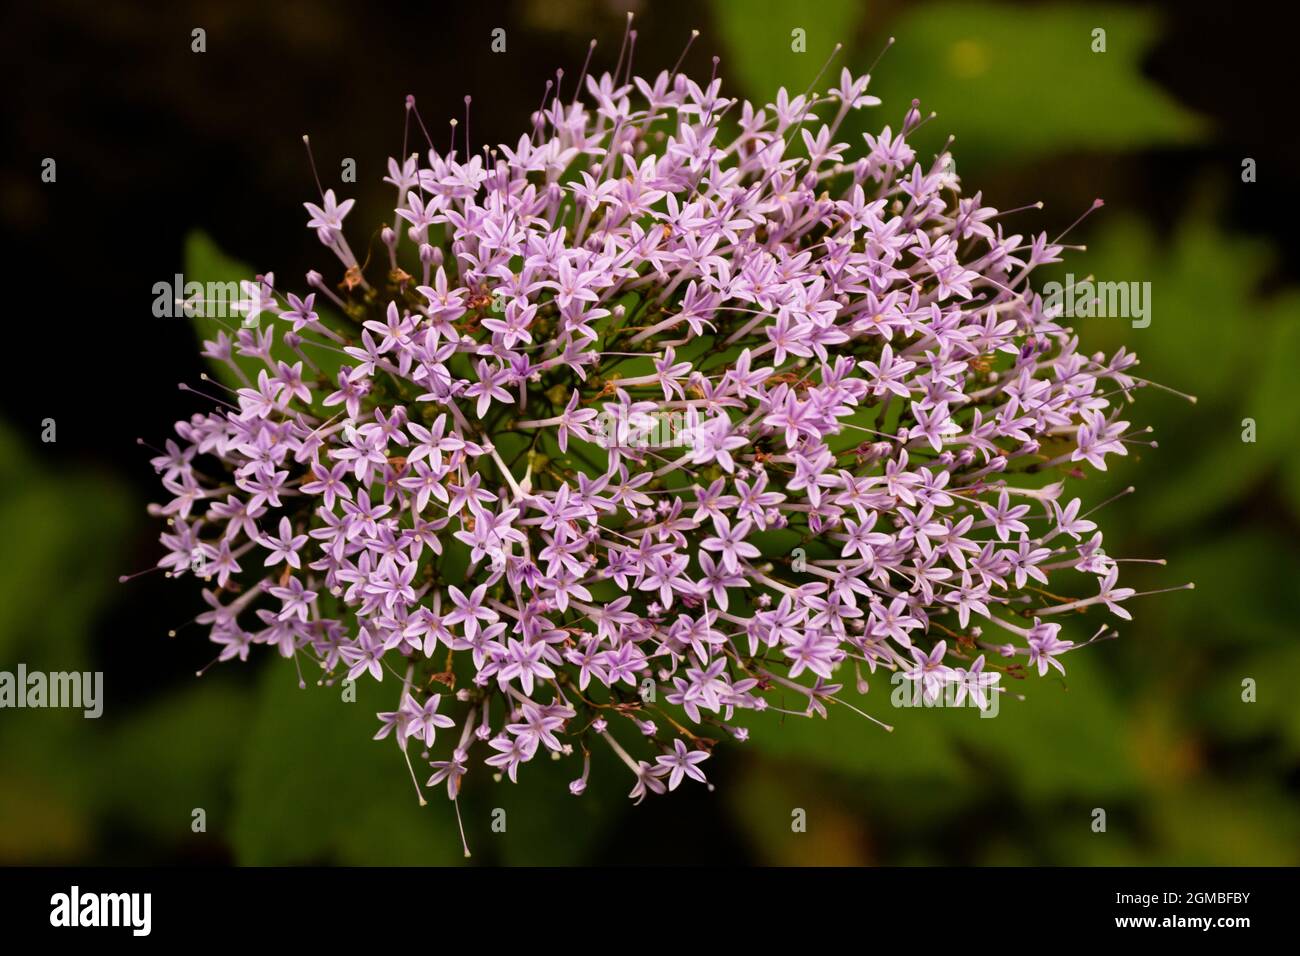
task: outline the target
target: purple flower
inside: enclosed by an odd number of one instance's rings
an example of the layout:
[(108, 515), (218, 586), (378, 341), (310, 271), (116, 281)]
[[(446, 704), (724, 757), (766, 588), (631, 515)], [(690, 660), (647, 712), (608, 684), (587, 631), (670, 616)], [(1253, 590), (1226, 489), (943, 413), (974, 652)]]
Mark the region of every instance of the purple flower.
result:
[(503, 682), (518, 679), (525, 694), (530, 696), (533, 692), (535, 680), (553, 678), (555, 673), (544, 659), (547, 647), (541, 643), (525, 643), (511, 638), (508, 643), (504, 666), (498, 671), (498, 678)]
[(700, 782), (707, 782), (704, 774), (697, 765), (710, 757), (706, 751), (689, 751), (680, 738), (675, 738), (673, 742), (674, 749), (671, 753), (659, 756), (655, 759), (659, 766), (664, 768), (669, 772), (668, 790), (675, 790), (685, 777), (689, 777)]
[(915, 665), (904, 674), (908, 679), (921, 684), (925, 700), (934, 701), (942, 691), (943, 687), (956, 676), (954, 670), (943, 663), (947, 650), (945, 641), (939, 641), (928, 655), (915, 647), (909, 648)]
[(957, 686), (954, 702), (954, 706), (960, 706), (967, 696), (983, 711), (989, 706), (989, 698), (986, 691), (998, 683), (1002, 675), (995, 672), (984, 672), (985, 657), (982, 653), (968, 669), (958, 668), (953, 671)]
[[(827, 94), (738, 103), (717, 76), (705, 86), (666, 70), (653, 80), (589, 73), (577, 99), (550, 97), (512, 148), (430, 150), (387, 163), (394, 204), (379, 254), (357, 261), (344, 230), (355, 201), (328, 192), (305, 208), (333, 264), (283, 293), (270, 273), (245, 283), (250, 312), (271, 311), (290, 324), (218, 334), (203, 351), (240, 381), (233, 401), (183, 419), (152, 462), (161, 479), (162, 569), (214, 582), (199, 620), (226, 661), (264, 644), (319, 665), (327, 679), (398, 676), (400, 702), (380, 716), (379, 735), (449, 747), (427, 782), (456, 798), (465, 774), (486, 764), (511, 778), (539, 753), (573, 762), (572, 792), (588, 788), (591, 747), (610, 747), (634, 779), (633, 799), (701, 780), (717, 726), (743, 741), (745, 714), (772, 707), (809, 716), (871, 708), (868, 683), (846, 680), (848, 667), (903, 671), (932, 701), (948, 683), (983, 709), (1001, 676), (984, 659), (1024, 656), (1041, 677), (1075, 646), (1051, 615), (1102, 608), (1128, 620), (1116, 562), (1106, 555), (1097, 515), (1063, 492), (1066, 479), (1126, 453), (1134, 355), (1088, 354), (1032, 287), (1031, 272), (1065, 250), (962, 191), (942, 156), (922, 162), (908, 141), (922, 117), (913, 105), (859, 148), (839, 137), (848, 112), (880, 104), (847, 69)], [(450, 746), (437, 732), (462, 725)]]
[(325, 237), (341, 230), (343, 220), (354, 204), (355, 200), (348, 199), (341, 203), (337, 203), (333, 189), (326, 191), (323, 198), (323, 208), (311, 203), (303, 203), (305, 207), (311, 215), (308, 226), (315, 229)]
[(301, 569), (301, 560), (298, 553), (307, 542), (308, 538), (306, 534), (294, 535), (288, 518), (284, 517), (280, 520), (278, 537), (266, 535), (261, 538), (260, 543), (267, 547), (269, 553), (264, 562), (264, 566), (271, 566), (283, 560), (290, 568)]
[(1056, 656), (1072, 647), (1074, 642), (1059, 639), (1058, 635), (1061, 626), (1057, 624), (1042, 624), (1036, 619), (1027, 639), (1029, 652), (1028, 656), (1030, 665), (1037, 667), (1040, 676), (1046, 675), (1049, 665), (1064, 674), (1065, 669)]
[(440, 695), (435, 694), (428, 697), (422, 706), (408, 693), (404, 698), (402, 709), (407, 717), (405, 737), (421, 737), (426, 747), (432, 747), (435, 741), (436, 729), (454, 727), (454, 722), (450, 717), (437, 713), (441, 699)]
[(449, 595), (455, 608), (443, 618), (443, 622), (448, 625), (462, 624), (467, 638), (473, 639), (479, 627), (480, 620), (487, 623), (494, 622), (499, 617), (492, 609), (483, 606), (488, 585), (484, 584), (474, 589), (468, 596), (455, 586), (450, 587)]
[(726, 517), (719, 515), (714, 520), (716, 535), (704, 538), (701, 542), (701, 547), (709, 551), (720, 552), (722, 566), (731, 573), (738, 573), (743, 559), (759, 557), (761, 553), (757, 547), (747, 542), (746, 538), (752, 524), (749, 520), (741, 520), (734, 528)]

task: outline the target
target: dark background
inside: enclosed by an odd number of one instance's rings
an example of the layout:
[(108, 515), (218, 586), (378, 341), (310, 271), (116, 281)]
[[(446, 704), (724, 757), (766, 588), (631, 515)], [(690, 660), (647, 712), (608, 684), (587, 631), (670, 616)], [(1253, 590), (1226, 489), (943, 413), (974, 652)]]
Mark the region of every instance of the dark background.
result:
[[(571, 88), (593, 35), (597, 71), (613, 68), (627, 8), (638, 12), (637, 72), (671, 67), (693, 26), (702, 30), (684, 69), (703, 80), (718, 54), (725, 91), (768, 102), (781, 81), (802, 90), (838, 39), (844, 62), (864, 70), (892, 33), (900, 39), (872, 75), (884, 105), (864, 112), (861, 129), (896, 128), (912, 95), (940, 113), (917, 146), (935, 151), (951, 130), (965, 189), (1004, 209), (1044, 199), (1038, 226), (1056, 234), (1100, 195), (1108, 204), (1071, 238), (1089, 246), (1062, 269), (1154, 284), (1153, 327), (1083, 323), (1086, 348), (1135, 348), (1149, 377), (1202, 397), (1196, 407), (1146, 389), (1133, 413), (1162, 443), (1081, 492), (1099, 502), (1132, 481), (1140, 492), (1101, 513), (1110, 553), (1169, 557), (1168, 567), (1131, 566), (1138, 587), (1197, 581), (1198, 591), (1136, 600), (1122, 639), (1071, 657), (1071, 679), (1030, 682), (1025, 703), (1007, 702), (993, 738), (945, 713), (900, 712), (892, 737), (855, 725), (767, 726), (709, 762), (715, 793), (693, 787), (630, 809), (617, 771), (599, 775), (580, 802), (563, 790), (571, 772), (525, 769), (523, 787), (480, 781), (466, 797), (477, 858), (497, 862), (723, 861), (842, 863), (1293, 863), (1300, 861), (1300, 717), (1293, 702), (1300, 671), (1294, 620), (1300, 463), (1295, 447), (1300, 191), (1292, 104), (1293, 34), (1243, 4), (688, 3), (557, 0), (504, 3), (182, 3), (45, 3), (8, 6), (0, 23), (5, 96), (0, 202), (5, 234), (8, 353), (0, 406), (0, 668), (102, 669), (109, 692), (105, 716), (95, 723), (52, 712), (0, 712), (0, 862), (455, 862), (460, 851), (445, 799), (417, 812), (403, 765), (388, 745), (369, 744), (370, 714), (392, 702), (364, 691), (354, 713), (322, 691), (299, 696), (279, 659), (192, 676), (213, 654), (195, 627), (165, 636), (201, 609), (196, 587), (151, 574), (119, 586), (116, 575), (151, 567), (161, 552), (144, 504), (159, 497), (147, 450), (199, 405), (175, 387), (204, 371), (189, 324), (151, 316), (152, 285), (185, 270), (185, 238), (199, 229), (227, 253), (293, 288), (324, 259), (300, 204), (315, 195), (300, 136), (309, 131), (325, 183), (358, 200), (350, 227), (392, 214), (383, 164), (401, 149), (403, 96), (413, 93), (437, 143), (470, 92), (474, 142), (515, 142), (557, 65)], [(500, 805), (511, 813), (508, 835), (491, 834), (486, 815)], [(790, 807), (809, 810), (809, 833), (789, 834)], [(339, 186), (342, 158), (357, 160), (358, 184)], [(789, 52), (790, 29), (808, 30), (808, 54)], [(1107, 29), (1107, 53), (1089, 51), (1091, 27)], [(1259, 182), (1241, 183), (1242, 158), (1258, 160)], [(494, 27), (507, 29), (507, 53), (488, 52)], [(1241, 442), (1242, 418), (1258, 420), (1259, 442)], [(57, 159), (57, 183), (40, 182), (43, 158)], [(192, 28), (207, 30), (207, 53), (191, 52)], [(1256, 704), (1239, 699), (1245, 677), (1259, 682)], [(1108, 810), (1108, 833), (1090, 831), (1096, 807)], [(40, 442), (43, 419), (57, 420), (57, 443)], [(192, 808), (206, 809), (207, 832), (191, 832)]]

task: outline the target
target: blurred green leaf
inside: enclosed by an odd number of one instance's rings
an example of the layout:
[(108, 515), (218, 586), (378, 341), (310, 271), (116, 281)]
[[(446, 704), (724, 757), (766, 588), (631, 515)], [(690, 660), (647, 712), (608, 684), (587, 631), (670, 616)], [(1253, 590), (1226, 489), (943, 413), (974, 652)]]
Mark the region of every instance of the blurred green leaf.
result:
[[(1215, 669), (1209, 693), (1196, 702), (1197, 717), (1221, 736), (1238, 745), (1246, 738), (1264, 739), (1274, 736), (1281, 737), (1285, 755), (1293, 761), (1300, 757), (1300, 708), (1295, 705), (1294, 688), (1300, 685), (1300, 645), (1293, 641), (1256, 648)], [(1245, 679), (1253, 681), (1254, 701), (1243, 700)]]
[[(1070, 254), (1063, 265), (1054, 267), (1055, 276), (1068, 271), (1079, 281), (1088, 273), (1100, 281), (1151, 282), (1151, 325), (1135, 329), (1129, 320), (1112, 318), (1076, 319), (1083, 346), (1089, 350), (1128, 347), (1142, 358), (1141, 374), (1174, 388), (1195, 393), (1202, 404), (1211, 405), (1239, 393), (1244, 371), (1255, 369), (1260, 336), (1268, 336), (1276, 317), (1257, 307), (1257, 289), (1276, 258), (1268, 243), (1252, 237), (1226, 233), (1210, 218), (1211, 208), (1196, 204), (1168, 238), (1158, 235), (1152, 226), (1130, 215), (1112, 215), (1107, 209), (1096, 214), (1100, 218), (1084, 252)], [(1209, 341), (1214, 343), (1213, 353), (1206, 351)]]
[(1281, 475), (1280, 490), (1293, 515), (1300, 517), (1300, 444), (1290, 449), (1285, 459)]
[[(0, 638), (0, 669), (11, 670), (21, 661), (33, 671), (83, 671), (91, 668), (87, 640), (94, 617), (118, 585), (120, 541), (129, 523), (130, 496), (114, 477), (88, 472), (77, 473), (44, 468), (28, 453), (20, 436), (0, 421)], [(92, 734), (100, 725), (74, 710), (6, 710), (0, 729), (0, 862), (74, 861), (83, 853), (94, 832), (88, 820), (99, 793), (85, 782)]]
[[(626, 808), (622, 792), (588, 792), (577, 798), (568, 791), (568, 783), (582, 775), (582, 755), (553, 760), (544, 752), (519, 769), (519, 784), (509, 782), (483, 783), (466, 793), (479, 821), (490, 820), (493, 809), (505, 810), (506, 832), (494, 833), (489, 825), (480, 825), (473, 836), (475, 853), (479, 846), (492, 853), (493, 861), (508, 865), (564, 866), (584, 863)], [(600, 779), (602, 788), (611, 787), (625, 768), (602, 750), (593, 756), (593, 778)]]
[(203, 808), (210, 831), (223, 831), (228, 828), (234, 773), (250, 721), (248, 691), (209, 677), (137, 709), (121, 724), (114, 727), (106, 746), (95, 753), (103, 774), (97, 797), (114, 815), (163, 843), (180, 843), (192, 837), (192, 810)]
[(1286, 542), (1273, 532), (1251, 529), (1232, 534), (1210, 535), (1170, 557), (1170, 566), (1177, 569), (1177, 581), (1189, 580), (1197, 583), (1197, 589), (1147, 601), (1139, 618), (1162, 644), (1184, 647), (1190, 644), (1227, 645), (1239, 648), (1251, 648), (1294, 640), (1294, 584), (1299, 567)]
[(1243, 452), (1256, 453), (1270, 461), (1292, 450), (1296, 433), (1300, 430), (1300, 398), (1297, 394), (1296, 370), (1300, 352), (1300, 291), (1291, 288), (1285, 296), (1263, 305), (1266, 331), (1262, 342), (1256, 344), (1261, 361), (1258, 374), (1249, 381), (1237, 426), (1237, 439), (1241, 440), (1242, 419), (1254, 418), (1257, 426), (1254, 447), (1242, 448)]
[(726, 796), (740, 823), (750, 835), (750, 843), (762, 863), (770, 865), (795, 866), (849, 866), (867, 864), (865, 820), (840, 789), (828, 786), (825, 781), (805, 774), (789, 773), (780, 764), (750, 761), (742, 778), (729, 781)]
[[(711, 0), (710, 8), (714, 22), (726, 45), (727, 55), (720, 68), (724, 95), (742, 95), (762, 103), (773, 101), (780, 87), (786, 88), (791, 98), (805, 91), (837, 43), (850, 43), (865, 8), (860, 0)], [(794, 52), (792, 31), (801, 28), (806, 52)], [(833, 85), (839, 79), (837, 69), (828, 85)]]
[(1267, 314), (1275, 318), (1262, 352), (1263, 367), (1244, 397), (1236, 423), (1243, 430), (1245, 419), (1253, 419), (1255, 442), (1241, 444), (1235, 465), (1254, 473), (1276, 465), (1279, 473), (1279, 491), (1296, 516), (1300, 516), (1300, 448), (1294, 440), (1300, 429), (1300, 403), (1296, 389), (1296, 367), (1300, 352), (1300, 291), (1288, 289), (1286, 293), (1267, 304)]
[[(996, 159), (1020, 162), (1034, 156), (1067, 150), (1117, 151), (1193, 141), (1203, 135), (1205, 124), (1141, 74), (1141, 60), (1160, 34), (1157, 16), (1151, 11), (1115, 5), (1056, 4), (1039, 6), (1013, 4), (944, 2), (907, 7), (887, 28), (898, 39), (874, 73), (871, 91), (883, 99), (881, 107), (859, 111), (838, 139), (852, 141), (850, 133), (889, 123), (896, 131), (912, 99), (920, 99), (922, 111), (937, 110), (936, 132), (956, 135), (957, 170)], [(1106, 52), (1092, 53), (1093, 29), (1106, 30)], [(877, 51), (864, 49), (855, 60), (858, 69), (867, 69)]]
[(1164, 800), (1152, 815), (1164, 864), (1178, 866), (1215, 866), (1238, 865), (1245, 860), (1256, 866), (1295, 866), (1300, 863), (1300, 816), (1295, 801), (1265, 786), (1248, 784), (1233, 789), (1201, 786), (1185, 788), (1176, 799)]
[[(343, 702), (340, 687), (299, 689), (292, 663), (277, 659), (264, 668), (246, 747), (235, 781), (236, 798), (231, 836), (239, 863), (251, 865), (282, 865), (323, 862), (351, 865), (442, 865), (462, 860), (454, 810), (442, 790), (429, 792), (429, 805), (420, 808), (400, 750), (393, 739), (371, 740), (379, 725), (375, 713), (395, 709), (401, 684), (391, 678), (378, 685), (367, 678), (356, 684), (357, 702)], [(419, 745), (411, 742), (411, 759), (422, 787), (429, 775), (427, 764), (419, 759)]]
[[(186, 282), (213, 283), (230, 283), (251, 282), (258, 271), (224, 253), (208, 235), (196, 229), (186, 236), (184, 250), (184, 271)], [(239, 318), (192, 315), (191, 320), (199, 341), (214, 340), (219, 332), (224, 332), (234, 340), (239, 328)], [(347, 356), (336, 350), (305, 341), (301, 347), (331, 383), (335, 381), (338, 370), (347, 360)], [(283, 333), (292, 327), (273, 313), (265, 312), (258, 318), (262, 328), (273, 325), (274, 337), (271, 351), (272, 357), (292, 365), (302, 359), (283, 343)], [(216, 377), (233, 389), (246, 385), (225, 362), (210, 362)], [(234, 359), (250, 381), (256, 381), (258, 371), (265, 367), (258, 361), (236, 355)], [(337, 331), (341, 322), (322, 305), (318, 296), (315, 310), (324, 324)], [(312, 373), (309, 366), (304, 365), (304, 377), (310, 377)]]
[[(746, 716), (744, 724), (750, 731), (748, 746), (764, 755), (793, 760), (860, 777), (888, 777), (956, 781), (962, 779), (966, 768), (952, 751), (935, 719), (936, 710), (895, 711), (889, 704), (889, 674), (881, 672), (870, 678), (872, 689), (864, 699), (848, 694), (854, 705), (877, 718), (898, 728), (891, 734), (843, 707), (831, 706), (828, 718), (792, 716), (771, 710)], [(802, 709), (802, 699), (791, 694), (777, 705), (792, 710)], [(847, 671), (842, 679), (852, 681)]]
[(810, 763), (863, 779), (928, 780), (953, 782), (974, 788), (993, 781), (1031, 800), (1068, 795), (1110, 796), (1131, 792), (1139, 782), (1124, 743), (1124, 716), (1091, 655), (1095, 650), (1066, 657), (1068, 676), (1063, 687), (1059, 681), (1033, 678), (1008, 684), (1012, 692), (1026, 696), (1023, 702), (1005, 694), (996, 717), (981, 717), (974, 708), (893, 708), (888, 673), (878, 671), (867, 698), (858, 698), (846, 687), (845, 698), (896, 729), (890, 734), (844, 708), (831, 706), (829, 721), (768, 713), (747, 721), (752, 730), (750, 746), (764, 753)]
[(89, 621), (117, 584), (119, 552), (113, 547), (128, 526), (129, 498), (121, 483), (110, 476), (88, 472), (46, 472), (24, 454), (19, 440), (0, 422), (0, 449), (8, 449), (4, 477), (0, 479), (0, 561), (5, 571), (0, 577), (0, 659), (25, 661), (34, 669), (59, 670), (79, 669), (85, 662), (84, 644)]
[(1088, 800), (1116, 797), (1132, 793), (1140, 781), (1125, 742), (1128, 716), (1116, 700), (1098, 656), (1107, 653), (1104, 645), (1064, 656), (1067, 673), (1063, 684), (1055, 679), (1031, 677), (1024, 681), (1007, 683), (1012, 692), (1025, 695), (1025, 701), (1003, 699), (997, 718), (957, 721), (953, 734), (975, 753), (978, 764), (987, 770), (1005, 772), (1008, 783), (1030, 801), (1064, 797)]
[[(1136, 427), (1151, 424), (1160, 447), (1149, 451), (1133, 445), (1127, 460), (1115, 461), (1112, 470), (1116, 481), (1131, 480), (1140, 493), (1114, 509), (1150, 535), (1183, 526), (1246, 494), (1271, 468), (1300, 421), (1300, 406), (1288, 393), (1296, 349), (1300, 347), (1300, 306), (1294, 293), (1262, 302), (1257, 291), (1274, 258), (1272, 248), (1257, 239), (1222, 232), (1209, 218), (1209, 209), (1198, 205), (1168, 240), (1130, 216), (1108, 222), (1089, 240), (1087, 252), (1070, 256), (1052, 275), (1062, 282), (1067, 271), (1078, 281), (1089, 274), (1101, 281), (1150, 282), (1151, 322), (1147, 328), (1133, 328), (1129, 320), (1112, 318), (1077, 319), (1082, 351), (1111, 353), (1122, 346), (1137, 353), (1141, 361), (1137, 375), (1198, 397), (1196, 405), (1151, 387), (1141, 389), (1129, 418)], [(1242, 419), (1255, 416), (1260, 427), (1257, 444), (1242, 443)], [(1155, 484), (1152, 469), (1164, 465)]]

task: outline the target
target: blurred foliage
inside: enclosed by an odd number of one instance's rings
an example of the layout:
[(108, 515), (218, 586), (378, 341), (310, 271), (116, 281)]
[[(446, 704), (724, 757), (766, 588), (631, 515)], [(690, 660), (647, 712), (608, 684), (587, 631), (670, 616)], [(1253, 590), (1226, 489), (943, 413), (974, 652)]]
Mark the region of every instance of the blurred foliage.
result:
[[(1020, 164), (1041, 155), (1076, 150), (1107, 152), (1190, 142), (1203, 132), (1205, 124), (1141, 74), (1140, 62), (1159, 36), (1154, 12), (1110, 4), (1056, 4), (1044, 6), (951, 2), (910, 6), (889, 28), (898, 42), (883, 58), (871, 87), (884, 101), (879, 109), (858, 111), (858, 122), (891, 123), (896, 131), (910, 100), (919, 98), (923, 112), (937, 111), (943, 134), (955, 135), (958, 171), (1014, 158)], [(1093, 29), (1106, 30), (1106, 52), (1092, 52)], [(860, 70), (868, 67), (876, 51), (865, 51), (853, 61)]]
[[(792, 98), (806, 90), (820, 67), (837, 43), (850, 43), (862, 19), (864, 4), (859, 0), (745, 0), (711, 0), (710, 6), (715, 27), (725, 46), (725, 54), (719, 72), (723, 79), (723, 95), (741, 95), (765, 103), (775, 99), (777, 89), (784, 87)], [(794, 30), (805, 31), (799, 41), (805, 52), (796, 52)]]
[[(342, 686), (297, 688), (291, 664), (279, 660), (263, 668), (251, 725), (236, 774), (236, 798), (232, 828), (236, 859), (247, 864), (288, 864), (306, 862), (406, 865), (448, 864), (462, 861), (455, 813), (443, 786), (427, 791), (429, 806), (419, 806), (400, 750), (392, 737), (378, 743), (371, 739), (379, 726), (375, 712), (396, 708), (401, 687), (390, 680), (377, 685), (367, 679), (354, 687), (355, 700), (344, 702)], [(568, 793), (567, 782), (577, 774), (572, 761), (562, 765), (542, 758), (520, 771), (525, 788), (472, 773), (460, 798), (467, 839), (475, 856), (510, 864), (563, 864), (580, 862), (616, 810), (616, 803), (598, 798), (577, 801)], [(422, 789), (430, 773), (420, 740), (408, 743), (409, 756)], [(450, 730), (442, 732), (434, 748), (445, 757)]]
[[(1152, 325), (1141, 330), (1115, 318), (1079, 320), (1084, 350), (1135, 349), (1145, 378), (1198, 396), (1196, 405), (1154, 387), (1139, 389), (1130, 420), (1153, 427), (1158, 444), (1075, 486), (1092, 505), (1135, 487), (1100, 513), (1111, 555), (1167, 559), (1167, 565), (1124, 564), (1124, 582), (1145, 590), (1195, 580), (1198, 589), (1135, 600), (1121, 638), (1066, 657), (1068, 677), (1017, 681), (994, 720), (963, 710), (891, 708), (888, 674), (868, 675), (872, 690), (854, 703), (896, 728), (890, 733), (839, 706), (824, 721), (770, 713), (750, 720), (751, 741), (723, 745), (705, 767), (718, 792), (695, 788), (633, 808), (623, 796), (632, 783), (619, 763), (596, 752), (588, 794), (575, 800), (565, 788), (581, 759), (524, 766), (519, 787), (472, 773), (460, 803), (475, 861), (528, 864), (587, 862), (634, 845), (648, 857), (737, 836), (744, 856), (765, 863), (1300, 864), (1300, 712), (1291, 696), (1300, 679), (1292, 602), (1300, 559), (1299, 405), (1292, 391), (1300, 348), (1300, 289), (1276, 282), (1269, 242), (1225, 230), (1214, 180), (1203, 183), (1166, 230), (1106, 208), (1070, 237), (1088, 246), (1042, 276), (1152, 282)], [(96, 860), (125, 839), (147, 860), (223, 852), (238, 863), (453, 863), (462, 860), (454, 811), (440, 787), (419, 808), (400, 751), (391, 739), (374, 743), (375, 712), (396, 706), (397, 685), (362, 683), (355, 703), (342, 703), (339, 687), (298, 689), (293, 663), (263, 654), (252, 686), (236, 683), (225, 669), (120, 711), (111, 704), (98, 722), (65, 712), (7, 712), (0, 716), (0, 862)], [(955, 133), (958, 167), (1014, 177), (1028, 161), (1050, 155), (1170, 150), (1207, 135), (1209, 125), (1176, 103), (1140, 71), (1160, 27), (1151, 11), (1110, 5), (907, 4), (879, 24), (874, 3), (710, 2), (727, 88), (766, 102), (780, 85), (802, 93), (837, 40), (848, 46), (825, 80), (837, 81), (840, 62), (867, 69), (890, 34), (898, 37), (871, 81), (884, 106), (858, 112), (851, 123), (896, 126), (912, 97), (941, 114), (925, 135)], [(127, 666), (147, 636), (113, 635), (112, 660), (92, 661), (88, 636), (114, 588), (114, 550), (131, 522), (148, 520), (114, 479), (41, 469), (9, 430), (0, 428), (0, 665), (52, 669)], [(195, 233), (186, 244), (187, 279), (248, 280), (253, 272)], [(208, 834), (191, 833), (191, 808), (206, 808)], [(1091, 616), (1066, 623), (1075, 641), (1091, 634)], [(790, 51), (793, 28), (806, 30), (807, 55)], [(421, 784), (429, 773), (414, 741), (409, 752)], [(1090, 51), (1095, 27), (1107, 29), (1107, 53)], [(1092, 832), (1094, 809), (1106, 809), (1107, 832)], [(1257, 702), (1242, 701), (1244, 679), (1256, 682)], [(805, 811), (807, 832), (791, 831), (794, 810)], [(1256, 421), (1257, 441), (1242, 441), (1245, 418)], [(506, 833), (491, 829), (494, 810), (505, 810)], [(200, 319), (195, 331), (209, 338), (218, 326)], [(861, 124), (839, 137), (857, 146)], [(706, 831), (719, 819), (736, 834)], [(1015, 229), (1048, 228), (1017, 217)]]
[[(1153, 317), (1150, 328), (1132, 329), (1122, 320), (1090, 319), (1083, 341), (1089, 347), (1111, 351), (1125, 344), (1143, 358), (1140, 374), (1174, 388), (1195, 393), (1198, 401), (1194, 407), (1143, 391), (1138, 414), (1156, 428), (1162, 454), (1185, 464), (1162, 482), (1160, 495), (1143, 502), (1143, 518), (1151, 531), (1164, 531), (1209, 515), (1256, 485), (1289, 451), (1300, 419), (1300, 406), (1290, 392), (1300, 349), (1300, 289), (1262, 298), (1255, 291), (1274, 263), (1267, 242), (1220, 233), (1204, 203), (1191, 209), (1167, 239), (1132, 217), (1102, 214), (1107, 223), (1085, 253), (1070, 256), (1054, 270), (1057, 275), (1068, 268), (1078, 282), (1087, 273), (1105, 280), (1151, 282)], [(1247, 445), (1242, 440), (1244, 418), (1257, 419), (1257, 442)]]
[[(1204, 123), (1140, 74), (1140, 60), (1156, 40), (1158, 25), (1152, 11), (1107, 4), (1064, 4), (1039, 7), (992, 3), (945, 2), (911, 5), (887, 26), (897, 43), (882, 56), (868, 91), (884, 100), (880, 106), (853, 112), (836, 139), (860, 148), (859, 134), (889, 124), (896, 132), (912, 100), (919, 100), (923, 112), (938, 111), (944, 133), (956, 136), (959, 169), (1071, 150), (1112, 151), (1191, 142), (1204, 132)], [(849, 65), (855, 75), (870, 70), (882, 47), (866, 48), (855, 42), (865, 6), (852, 0), (789, 2), (782, 0), (712, 0), (714, 16), (730, 56), (723, 74), (747, 98), (765, 104), (784, 86), (792, 97), (807, 90), (838, 42), (846, 42), (846, 51), (832, 60), (818, 88), (837, 85), (841, 66)], [(792, 30), (805, 30), (806, 53), (793, 49)], [(1105, 52), (1093, 52), (1093, 30), (1105, 29)]]
[[(38, 466), (25, 446), (25, 438), (0, 422), (0, 616), (0, 668), (13, 673), (20, 661), (31, 671), (90, 671), (102, 666), (89, 656), (85, 637), (91, 617), (102, 610), (117, 583), (114, 547), (128, 525), (129, 503), (122, 485), (105, 474), (52, 472)], [(98, 794), (83, 780), (83, 771), (94, 760), (94, 722), (84, 720), (79, 710), (0, 710), (0, 862), (48, 858), (73, 859), (88, 849), (93, 821), (90, 810)], [(61, 422), (61, 440), (75, 442), (71, 422)], [(110, 696), (113, 688), (106, 681), (103, 693)]]
[(356, 702), (344, 703), (340, 689), (311, 686), (300, 691), (288, 664), (278, 661), (263, 668), (245, 753), (236, 775), (237, 802), (231, 831), (238, 861), (251, 864), (314, 862), (416, 864), (450, 862), (456, 858), (455, 820), (445, 800), (435, 801), (429, 809), (436, 820), (422, 819), (398, 750), (391, 738), (382, 744), (370, 740), (379, 725), (373, 714), (394, 707), (373, 705), (375, 700), (398, 688), (376, 687), (368, 680), (356, 686)]

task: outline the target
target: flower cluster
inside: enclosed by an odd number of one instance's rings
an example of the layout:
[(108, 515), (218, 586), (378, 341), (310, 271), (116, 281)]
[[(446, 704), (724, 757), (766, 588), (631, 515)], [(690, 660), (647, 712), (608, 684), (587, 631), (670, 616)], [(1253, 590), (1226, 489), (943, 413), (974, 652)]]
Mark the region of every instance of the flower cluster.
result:
[[(570, 99), (551, 87), (528, 135), (491, 150), (426, 149), (388, 162), (397, 208), (359, 260), (344, 234), (353, 200), (307, 203), (311, 229), (338, 260), (334, 280), (310, 272), (302, 297), (257, 276), (247, 308), (271, 321), (205, 342), (205, 352), (244, 383), (213, 411), (192, 415), (154, 461), (167, 491), (164, 569), (207, 580), (205, 624), (225, 661), (261, 644), (320, 665), (323, 681), (371, 679), (396, 688), (376, 737), (418, 741), (451, 799), (476, 760), (511, 779), (540, 754), (584, 759), (570, 789), (586, 788), (592, 746), (609, 746), (632, 772), (634, 798), (705, 778), (701, 765), (723, 735), (746, 739), (746, 710), (825, 716), (833, 703), (867, 716), (868, 671), (902, 672), (932, 697), (956, 682), (980, 707), (1028, 670), (1064, 669), (1060, 614), (1098, 604), (1127, 619), (1115, 561), (1063, 481), (1126, 451), (1121, 407), (1138, 385), (1131, 353), (1087, 355), (1027, 280), (1033, 268), (1059, 260), (1061, 244), (1004, 229), (1004, 215), (962, 192), (947, 152), (921, 163), (907, 139), (923, 121), (916, 104), (857, 151), (836, 139), (849, 112), (880, 103), (848, 70), (826, 95), (779, 96), (763, 108), (724, 96), (718, 78), (702, 86), (674, 70), (648, 80), (616, 73), (586, 79)], [(1096, 596), (1059, 600), (1055, 580), (1077, 574), (1095, 578)]]

